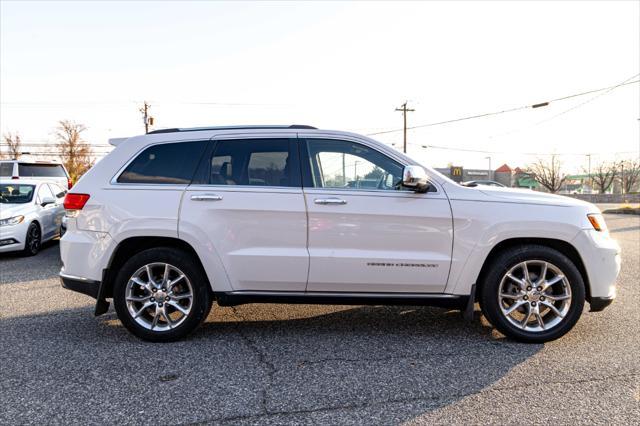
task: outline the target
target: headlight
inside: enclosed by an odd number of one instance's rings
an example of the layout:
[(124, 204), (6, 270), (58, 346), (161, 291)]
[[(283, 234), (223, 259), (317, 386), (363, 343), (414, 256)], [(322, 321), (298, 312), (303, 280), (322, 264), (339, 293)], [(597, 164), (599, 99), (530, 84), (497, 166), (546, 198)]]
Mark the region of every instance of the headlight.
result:
[(20, 215), (16, 216), (5, 219), (0, 220), (0, 226), (15, 225), (22, 223), (24, 219), (24, 216)]
[(601, 232), (607, 231), (607, 227), (603, 217), (601, 214), (588, 214), (587, 217), (594, 229)]

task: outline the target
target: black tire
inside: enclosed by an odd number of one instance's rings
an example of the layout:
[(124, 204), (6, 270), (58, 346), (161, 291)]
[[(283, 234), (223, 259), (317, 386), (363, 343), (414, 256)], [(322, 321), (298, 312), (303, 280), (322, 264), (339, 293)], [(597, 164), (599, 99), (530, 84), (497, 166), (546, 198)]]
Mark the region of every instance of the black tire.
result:
[(25, 238), (25, 246), (22, 252), (24, 256), (34, 256), (40, 251), (42, 240), (42, 235), (40, 227), (37, 222), (32, 222), (29, 226)]
[[(518, 341), (530, 343), (542, 343), (557, 339), (571, 330), (581, 315), (585, 300), (585, 286), (583, 278), (576, 266), (569, 258), (557, 250), (546, 246), (530, 244), (510, 248), (499, 254), (492, 263), (482, 280), (479, 300), (483, 314), (493, 326), (506, 336)], [(547, 262), (559, 268), (568, 281), (571, 293), (571, 300), (568, 304), (568, 310), (560, 321), (548, 330), (534, 331), (528, 331), (516, 326), (509, 321), (502, 311), (498, 295), (500, 286), (503, 276), (513, 267), (524, 261), (542, 261)], [(532, 303), (530, 298), (527, 303)]]
[[(168, 342), (178, 340), (185, 337), (200, 325), (210, 312), (213, 299), (208, 280), (205, 273), (200, 265), (191, 254), (181, 250), (167, 247), (158, 247), (143, 251), (135, 255), (124, 264), (117, 275), (114, 283), (113, 296), (114, 306), (119, 319), (130, 332), (141, 339), (154, 342)], [(186, 317), (180, 324), (169, 330), (163, 331), (151, 330), (146, 328), (135, 320), (130, 312), (126, 302), (127, 286), (131, 277), (141, 268), (151, 263), (166, 263), (179, 269), (185, 276), (191, 284), (193, 297), (191, 301), (190, 310)]]

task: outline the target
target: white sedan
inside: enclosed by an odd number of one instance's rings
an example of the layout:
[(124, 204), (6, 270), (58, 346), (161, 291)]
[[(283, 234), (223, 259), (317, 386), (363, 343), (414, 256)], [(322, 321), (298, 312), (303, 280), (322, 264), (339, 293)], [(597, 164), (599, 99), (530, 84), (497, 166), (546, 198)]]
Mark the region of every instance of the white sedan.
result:
[(64, 213), (63, 200), (66, 193), (65, 189), (54, 183), (33, 181), (24, 184), (18, 180), (1, 180), (0, 185), (0, 253), (15, 251), (22, 251), (24, 255), (32, 256), (38, 253), (43, 242), (50, 240), (60, 235), (61, 224)]

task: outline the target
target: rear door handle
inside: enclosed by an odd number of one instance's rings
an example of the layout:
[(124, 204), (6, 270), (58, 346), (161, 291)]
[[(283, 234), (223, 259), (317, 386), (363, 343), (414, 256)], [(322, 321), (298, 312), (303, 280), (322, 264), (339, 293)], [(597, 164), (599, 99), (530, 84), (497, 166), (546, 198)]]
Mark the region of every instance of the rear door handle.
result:
[(327, 198), (321, 199), (319, 198), (314, 200), (315, 205), (316, 204), (325, 205), (342, 205), (347, 204), (347, 201), (339, 198), (331, 197), (332, 198)]
[(223, 199), (223, 197), (219, 195), (213, 194), (200, 194), (196, 195), (192, 195), (190, 200), (199, 201), (219, 201)]

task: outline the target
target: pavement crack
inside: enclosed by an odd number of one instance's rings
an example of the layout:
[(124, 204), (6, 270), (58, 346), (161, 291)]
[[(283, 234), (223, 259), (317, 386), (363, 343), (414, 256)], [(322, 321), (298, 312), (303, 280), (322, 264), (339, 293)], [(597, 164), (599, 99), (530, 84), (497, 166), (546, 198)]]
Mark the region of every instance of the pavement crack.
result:
[[(239, 321), (235, 326), (239, 336), (241, 337), (247, 346), (256, 356), (261, 364), (265, 366), (267, 377), (267, 381), (265, 386), (261, 393), (261, 403), (262, 411), (266, 414), (271, 414), (268, 408), (267, 400), (269, 391), (272, 385), (276, 369), (275, 365), (269, 360), (267, 355), (260, 349), (256, 341), (244, 332)], [(242, 322), (247, 321), (237, 309), (234, 305), (230, 308), (233, 312), (235, 317), (242, 321)]]

